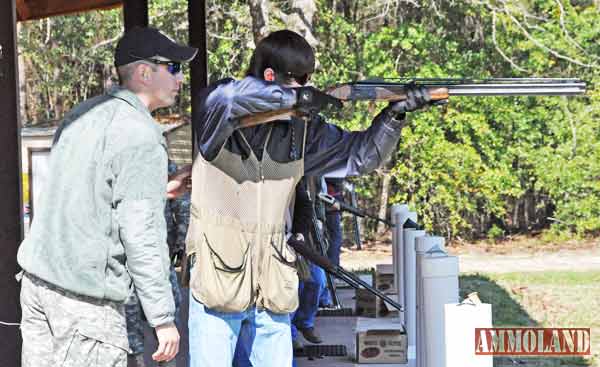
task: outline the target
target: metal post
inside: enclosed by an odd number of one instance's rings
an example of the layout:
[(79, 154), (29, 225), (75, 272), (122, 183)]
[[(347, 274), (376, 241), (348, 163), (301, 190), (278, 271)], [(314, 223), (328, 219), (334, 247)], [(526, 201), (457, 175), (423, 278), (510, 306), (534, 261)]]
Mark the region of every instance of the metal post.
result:
[(196, 133), (194, 123), (197, 118), (198, 109), (197, 109), (199, 93), (201, 89), (208, 85), (207, 39), (206, 24), (206, 0), (188, 0), (189, 39), (190, 46), (198, 48), (198, 52), (196, 56), (190, 63), (191, 91), (192, 138), (193, 156), (195, 158), (196, 150)]
[[(398, 294), (400, 304), (405, 305), (403, 297), (404, 292), (403, 289), (403, 280), (402, 276), (403, 272), (403, 261), (402, 256), (404, 251), (403, 248), (403, 228), (409, 209), (408, 205), (402, 205), (396, 204), (391, 207), (391, 220), (394, 225), (392, 229), (392, 259), (394, 274), (394, 285), (396, 289), (396, 294)], [(403, 317), (401, 317), (401, 322), (404, 322)]]
[(126, 31), (137, 26), (146, 27), (149, 25), (148, 7), (148, 0), (123, 0), (123, 7), (124, 27)]
[[(18, 72), (16, 38), (16, 19), (15, 0), (0, 1), (0, 86), (0, 122), (3, 131), (0, 135), (0, 189), (3, 199), (0, 208), (0, 296), (2, 300), (0, 304), (0, 321), (7, 323), (16, 323), (20, 321), (20, 307), (19, 300), (20, 286), (14, 278), (18, 268), (16, 260), (17, 249), (23, 237), (21, 190), (20, 121), (19, 116)], [(21, 338), (18, 326), (6, 326), (0, 323), (0, 364), (7, 366), (20, 366)]]
[(426, 235), (426, 231), (413, 229), (403, 229), (403, 239), (405, 246), (403, 259), (404, 277), (403, 279), (404, 283), (403, 287), (405, 304), (405, 319), (408, 337), (408, 344), (407, 353), (408, 367), (416, 367), (417, 363), (417, 336), (419, 332), (417, 328), (417, 259), (417, 255), (416, 242), (422, 237)]

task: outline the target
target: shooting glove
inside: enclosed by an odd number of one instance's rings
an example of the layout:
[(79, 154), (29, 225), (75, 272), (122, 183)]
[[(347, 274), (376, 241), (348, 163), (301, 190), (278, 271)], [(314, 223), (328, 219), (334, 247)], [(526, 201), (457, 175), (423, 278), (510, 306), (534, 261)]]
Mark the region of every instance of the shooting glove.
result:
[(338, 109), (342, 107), (342, 102), (338, 99), (318, 90), (313, 87), (300, 87), (295, 89), (297, 97), (297, 101), (294, 107), (298, 110), (304, 113), (309, 114), (317, 113), (328, 106), (331, 106)]
[(390, 114), (398, 120), (404, 120), (406, 112), (412, 112), (416, 110), (421, 109), (431, 104), (432, 104), (431, 97), (426, 87), (414, 85), (410, 85), (406, 90), (407, 99), (396, 102), (392, 102), (387, 109), (389, 114)]

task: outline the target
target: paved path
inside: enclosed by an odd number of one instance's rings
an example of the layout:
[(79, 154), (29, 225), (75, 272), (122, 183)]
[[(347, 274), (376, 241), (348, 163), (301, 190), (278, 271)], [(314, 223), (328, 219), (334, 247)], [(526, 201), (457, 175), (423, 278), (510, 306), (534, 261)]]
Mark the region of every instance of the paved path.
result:
[(600, 271), (600, 248), (591, 248), (593, 249), (575, 250), (561, 250), (554, 252), (545, 252), (529, 253), (519, 252), (502, 255), (491, 255), (484, 253), (473, 252), (459, 255), (460, 272), (488, 272), (497, 273), (539, 271)]
[[(488, 272), (499, 273), (533, 271), (600, 271), (600, 246), (595, 246), (582, 249), (567, 249), (555, 251), (522, 251), (516, 250), (505, 254), (489, 253), (482, 249), (472, 248), (466, 253), (457, 253), (457, 249), (449, 248), (450, 252), (459, 256), (460, 269), (461, 273), (470, 272)], [(386, 247), (375, 251), (354, 251), (344, 250), (341, 261), (342, 265), (349, 270), (363, 270), (373, 268), (378, 264), (387, 263), (391, 264), (392, 260), (391, 247)]]

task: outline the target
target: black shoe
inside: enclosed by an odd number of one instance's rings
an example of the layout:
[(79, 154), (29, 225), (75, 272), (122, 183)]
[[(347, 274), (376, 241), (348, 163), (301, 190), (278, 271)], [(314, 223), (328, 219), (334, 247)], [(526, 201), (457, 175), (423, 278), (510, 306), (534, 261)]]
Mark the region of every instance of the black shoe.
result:
[(316, 332), (314, 328), (305, 328), (301, 329), (298, 329), (302, 334), (305, 339), (310, 342), (315, 344), (319, 344), (322, 343), (322, 339), (320, 337)]

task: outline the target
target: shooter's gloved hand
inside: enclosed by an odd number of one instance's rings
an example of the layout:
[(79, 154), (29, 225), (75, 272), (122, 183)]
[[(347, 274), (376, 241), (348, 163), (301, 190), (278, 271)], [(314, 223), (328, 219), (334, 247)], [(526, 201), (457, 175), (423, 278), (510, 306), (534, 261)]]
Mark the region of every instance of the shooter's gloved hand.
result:
[(407, 98), (401, 101), (395, 102), (391, 102), (387, 109), (387, 111), (390, 115), (398, 120), (405, 119), (405, 112), (412, 112), (426, 107), (433, 104), (445, 104), (448, 100), (432, 101), (427, 87), (414, 85), (411, 85), (406, 88), (406, 94)]
[(303, 87), (295, 88), (297, 99), (296, 103), (294, 107), (301, 112), (308, 114), (312, 114), (317, 113), (328, 106), (330, 106), (338, 109), (342, 107), (342, 102), (338, 99), (327, 94), (313, 87), (307, 86)]

